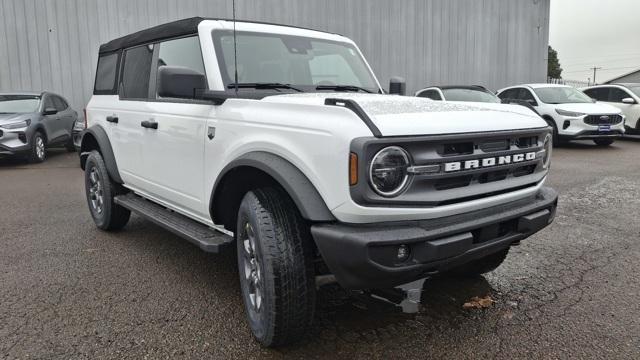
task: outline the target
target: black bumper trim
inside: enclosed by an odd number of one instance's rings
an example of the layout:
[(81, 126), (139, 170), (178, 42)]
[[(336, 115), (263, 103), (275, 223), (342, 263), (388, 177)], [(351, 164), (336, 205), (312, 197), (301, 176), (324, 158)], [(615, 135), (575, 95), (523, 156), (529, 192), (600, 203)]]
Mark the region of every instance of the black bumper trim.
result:
[[(557, 192), (544, 186), (536, 196), (506, 204), (477, 211), (433, 220), (397, 222), (361, 225), (338, 223), (312, 225), (311, 231), (323, 259), (340, 284), (345, 288), (354, 289), (388, 288), (431, 275), (443, 272), (472, 260), (492, 254), (526, 238), (550, 224), (554, 217), (557, 204)], [(398, 261), (396, 257), (398, 245), (407, 245), (410, 250), (410, 258), (404, 261)]]
[(589, 140), (607, 138), (620, 138), (624, 136), (624, 132), (618, 130), (614, 130), (607, 132), (601, 132), (594, 130), (585, 130), (573, 135), (559, 135), (560, 139), (567, 140)]

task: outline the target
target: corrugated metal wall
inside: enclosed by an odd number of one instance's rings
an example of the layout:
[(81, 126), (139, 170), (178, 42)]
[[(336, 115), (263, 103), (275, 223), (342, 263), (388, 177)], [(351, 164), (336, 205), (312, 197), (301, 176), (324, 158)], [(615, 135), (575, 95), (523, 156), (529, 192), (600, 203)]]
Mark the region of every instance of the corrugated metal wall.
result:
[[(339, 33), (354, 39), (359, 45), (382, 83), (387, 84), (390, 76), (397, 75), (407, 78), (407, 89), (412, 92), (429, 84), (482, 84), (493, 89), (521, 82), (544, 81), (546, 77), (549, 11), (550, 0), (237, 0), (237, 14), (239, 19), (259, 20), (307, 27)], [(64, 94), (76, 109), (81, 110), (91, 94), (99, 44), (140, 29), (177, 19), (194, 16), (231, 18), (232, 0), (0, 0), (0, 91), (37, 90), (44, 89)]]

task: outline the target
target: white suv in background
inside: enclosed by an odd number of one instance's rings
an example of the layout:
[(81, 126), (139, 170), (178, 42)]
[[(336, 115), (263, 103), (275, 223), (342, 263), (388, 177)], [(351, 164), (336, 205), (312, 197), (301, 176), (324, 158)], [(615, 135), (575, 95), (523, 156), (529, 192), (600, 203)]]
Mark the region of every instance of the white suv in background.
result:
[(625, 125), (627, 132), (635, 134), (640, 134), (640, 83), (628, 83), (626, 84), (617, 84), (593, 86), (582, 90), (587, 95), (599, 102), (608, 104), (620, 109), (624, 114), (626, 118)]
[(497, 94), (500, 99), (509, 102), (519, 102), (532, 107), (553, 127), (555, 144), (564, 140), (593, 140), (597, 145), (608, 146), (624, 134), (624, 116), (618, 108), (605, 104), (599, 104), (578, 90), (570, 86), (550, 84), (524, 84), (499, 90)]

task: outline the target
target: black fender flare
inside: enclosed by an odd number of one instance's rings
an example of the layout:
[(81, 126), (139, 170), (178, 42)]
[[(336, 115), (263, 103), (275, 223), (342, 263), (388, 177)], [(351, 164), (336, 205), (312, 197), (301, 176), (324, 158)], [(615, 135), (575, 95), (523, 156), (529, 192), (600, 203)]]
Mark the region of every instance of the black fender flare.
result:
[(116, 161), (110, 141), (106, 132), (100, 125), (95, 125), (83, 131), (82, 136), (80, 154), (83, 171), (86, 159), (92, 149), (90, 146), (91, 139), (97, 143), (98, 149), (102, 156), (106, 166), (109, 175), (113, 181), (119, 184), (123, 183), (121, 176), (120, 176)]
[(239, 167), (250, 167), (255, 168), (265, 173), (271, 177), (282, 186), (292, 199), (298, 208), (303, 218), (312, 221), (335, 221), (336, 219), (328, 208), (325, 202), (315, 187), (302, 171), (286, 159), (274, 154), (266, 152), (257, 151), (245, 154), (227, 164), (220, 173), (214, 184), (210, 198), (210, 212), (214, 207), (218, 187), (221, 181), (225, 176), (230, 171)]

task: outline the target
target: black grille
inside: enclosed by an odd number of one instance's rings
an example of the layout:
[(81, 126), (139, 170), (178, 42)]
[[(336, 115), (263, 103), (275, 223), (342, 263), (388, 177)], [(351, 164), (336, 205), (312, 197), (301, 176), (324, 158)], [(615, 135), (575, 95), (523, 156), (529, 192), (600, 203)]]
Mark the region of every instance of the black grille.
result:
[(589, 115), (584, 118), (584, 122), (589, 125), (595, 125), (593, 126), (602, 125), (613, 125), (618, 124), (622, 121), (622, 117), (619, 115)]

